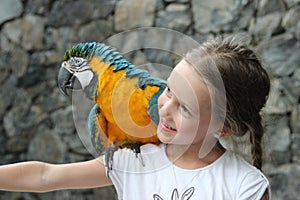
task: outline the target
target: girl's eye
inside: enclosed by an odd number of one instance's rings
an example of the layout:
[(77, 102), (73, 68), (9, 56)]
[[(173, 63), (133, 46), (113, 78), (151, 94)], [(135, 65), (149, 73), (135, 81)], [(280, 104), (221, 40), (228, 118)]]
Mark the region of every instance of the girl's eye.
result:
[(190, 115), (191, 114), (189, 110), (183, 105), (180, 106), (183, 113), (187, 115)]
[(169, 87), (166, 87), (166, 94), (168, 97), (172, 97), (172, 92)]

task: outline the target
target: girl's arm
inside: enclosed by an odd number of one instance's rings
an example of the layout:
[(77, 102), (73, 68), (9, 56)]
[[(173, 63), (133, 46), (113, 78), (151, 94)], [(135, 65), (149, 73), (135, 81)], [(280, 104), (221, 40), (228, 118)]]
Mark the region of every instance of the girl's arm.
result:
[(106, 177), (106, 173), (102, 157), (96, 159), (88, 161), (68, 164), (50, 164), (36, 161), (13, 164), (8, 165), (0, 166), (0, 190), (14, 191), (33, 192), (46, 192), (55, 190), (68, 189), (93, 188), (98, 187), (112, 185), (112, 182)]

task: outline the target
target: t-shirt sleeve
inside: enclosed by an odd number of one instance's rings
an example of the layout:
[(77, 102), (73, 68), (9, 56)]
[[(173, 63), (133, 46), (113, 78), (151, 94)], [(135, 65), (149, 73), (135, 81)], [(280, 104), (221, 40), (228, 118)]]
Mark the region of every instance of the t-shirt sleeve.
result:
[(247, 174), (243, 180), (238, 191), (238, 198), (236, 199), (243, 200), (250, 200), (248, 199), (255, 200), (260, 200), (263, 196), (267, 189), (268, 195), (268, 199), (271, 199), (271, 196), (269, 183), (267, 179), (258, 169)]
[(106, 155), (103, 156), (103, 161), (106, 169), (106, 173), (107, 177), (111, 180), (116, 190), (118, 195), (118, 199), (122, 199), (123, 190), (124, 180), (124, 175), (121, 170), (120, 165), (122, 163), (126, 166), (127, 159), (125, 159), (124, 152), (125, 151), (120, 149), (115, 152), (114, 153), (113, 158), (112, 169), (108, 169), (108, 163), (106, 163)]
[(124, 185), (128, 179), (128, 177), (135, 173), (135, 172), (139, 172), (143, 166), (139, 160), (136, 154), (130, 149), (129, 149), (123, 148), (125, 149), (118, 149), (118, 150), (114, 152), (112, 165), (112, 169), (108, 169), (105, 157), (106, 155), (103, 156), (103, 159), (106, 170), (106, 174), (107, 176), (112, 182), (118, 194), (118, 198), (121, 199), (124, 191)]

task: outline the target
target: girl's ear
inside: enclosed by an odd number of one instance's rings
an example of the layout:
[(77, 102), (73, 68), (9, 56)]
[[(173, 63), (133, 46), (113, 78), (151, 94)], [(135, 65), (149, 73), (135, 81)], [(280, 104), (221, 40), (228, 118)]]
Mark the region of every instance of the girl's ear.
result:
[(233, 132), (229, 127), (225, 126), (224, 126), (219, 134), (219, 136), (220, 138), (229, 136), (233, 134)]

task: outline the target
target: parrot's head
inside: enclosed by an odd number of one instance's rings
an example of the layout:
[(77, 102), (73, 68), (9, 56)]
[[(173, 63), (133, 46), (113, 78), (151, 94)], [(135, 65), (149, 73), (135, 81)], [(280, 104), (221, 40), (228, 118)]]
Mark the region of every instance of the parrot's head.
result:
[(95, 51), (99, 45), (95, 42), (89, 42), (85, 43), (80, 43), (75, 45), (66, 51), (58, 75), (58, 85), (62, 93), (66, 95), (70, 95), (70, 91), (77, 90), (83, 90), (88, 98), (93, 99), (94, 97), (95, 91), (97, 84), (97, 80), (98, 78), (92, 70), (89, 62)]
[(62, 93), (68, 96), (71, 90), (83, 90), (87, 96), (88, 98), (93, 99), (95, 91), (95, 89), (97, 85), (97, 77), (93, 71), (92, 70), (87, 59), (86, 58), (78, 57), (69, 57), (67, 61), (62, 62), (58, 75), (58, 85)]

